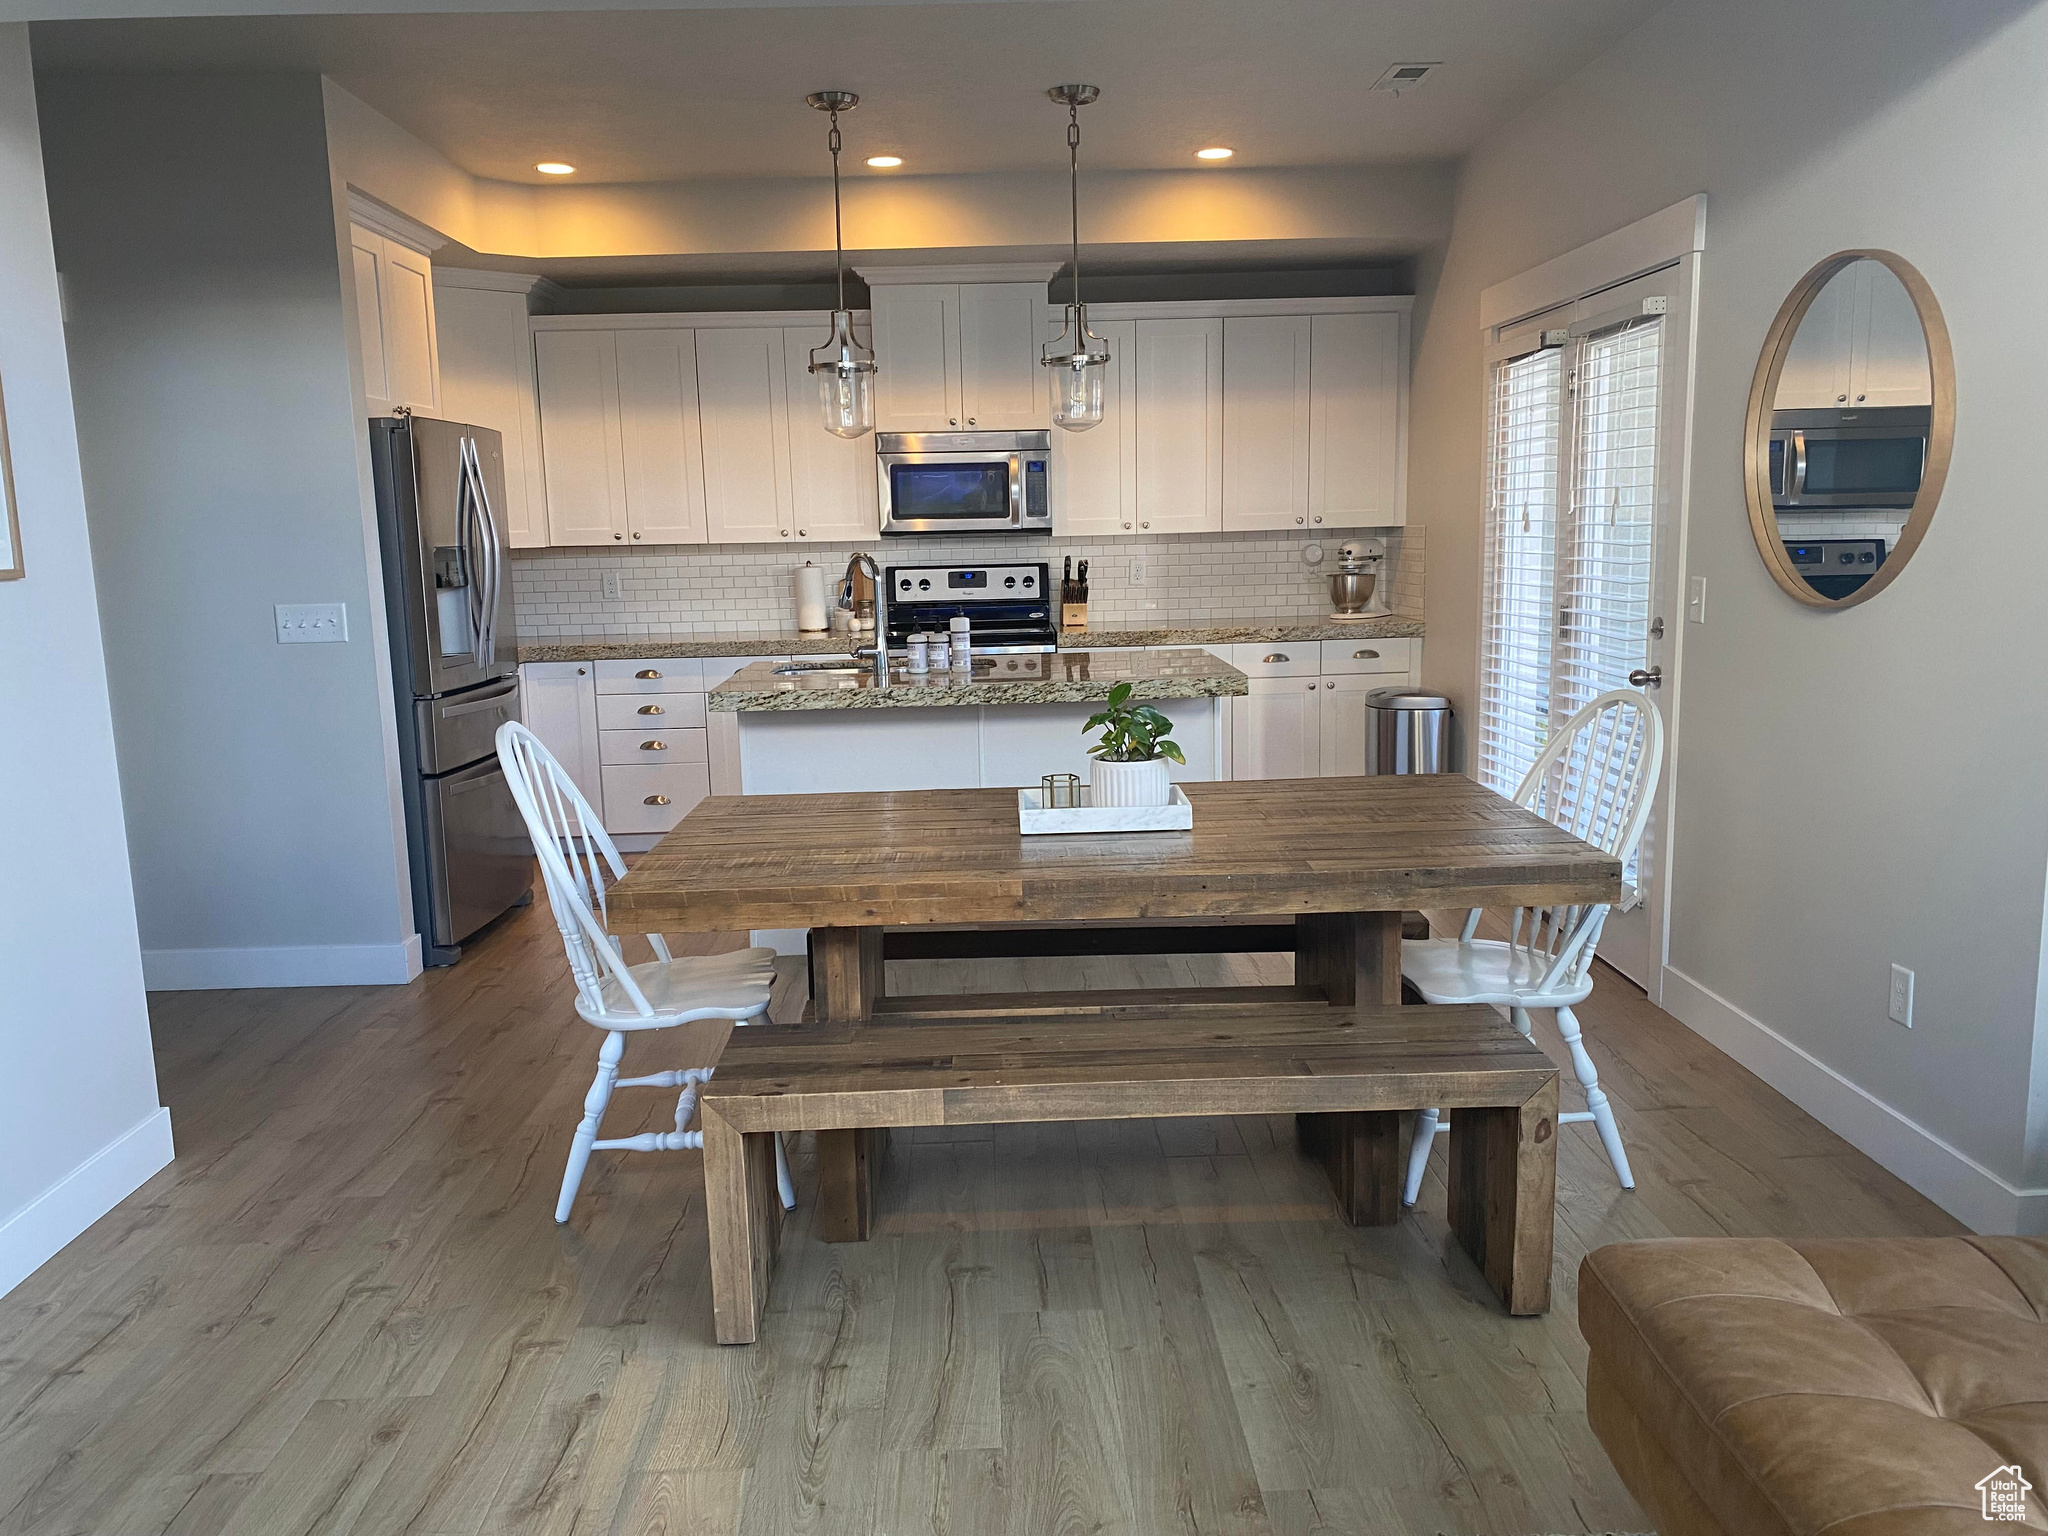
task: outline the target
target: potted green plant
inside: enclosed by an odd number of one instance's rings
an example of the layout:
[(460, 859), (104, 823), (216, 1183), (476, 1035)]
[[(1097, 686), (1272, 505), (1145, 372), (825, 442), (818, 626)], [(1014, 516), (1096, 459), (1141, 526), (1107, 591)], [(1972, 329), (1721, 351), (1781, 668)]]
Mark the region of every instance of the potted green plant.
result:
[(1166, 762), (1186, 764), (1182, 749), (1171, 739), (1172, 721), (1147, 703), (1133, 702), (1131, 683), (1118, 683), (1107, 696), (1103, 709), (1090, 717), (1082, 728), (1084, 733), (1100, 728), (1103, 735), (1087, 752), (1091, 758), (1090, 801), (1093, 806), (1152, 807), (1168, 805), (1171, 794)]

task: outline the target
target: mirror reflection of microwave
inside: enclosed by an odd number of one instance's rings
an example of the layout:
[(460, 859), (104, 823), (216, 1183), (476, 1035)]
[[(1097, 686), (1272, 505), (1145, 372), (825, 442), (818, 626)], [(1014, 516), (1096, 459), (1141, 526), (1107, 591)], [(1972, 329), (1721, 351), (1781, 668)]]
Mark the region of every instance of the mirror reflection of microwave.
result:
[(1052, 520), (1049, 502), (1050, 433), (1042, 430), (1014, 432), (878, 433), (876, 438), (881, 534), (1051, 534)]
[(1931, 418), (1929, 406), (1842, 409), (1779, 410), (1773, 413), (1770, 443), (1770, 476), (1774, 507), (1779, 510), (1911, 508), (1917, 495), (1925, 465)]

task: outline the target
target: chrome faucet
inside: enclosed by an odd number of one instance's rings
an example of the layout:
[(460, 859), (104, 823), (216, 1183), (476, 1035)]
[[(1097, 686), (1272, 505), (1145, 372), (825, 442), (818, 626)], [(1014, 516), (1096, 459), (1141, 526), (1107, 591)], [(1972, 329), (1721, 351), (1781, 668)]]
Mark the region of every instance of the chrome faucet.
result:
[(859, 569), (870, 578), (874, 592), (874, 610), (875, 640), (872, 647), (862, 646), (854, 649), (855, 660), (872, 658), (877, 687), (887, 687), (889, 683), (889, 655), (887, 625), (887, 602), (883, 572), (874, 558), (865, 552), (856, 552), (849, 561), (849, 584), (852, 570)]

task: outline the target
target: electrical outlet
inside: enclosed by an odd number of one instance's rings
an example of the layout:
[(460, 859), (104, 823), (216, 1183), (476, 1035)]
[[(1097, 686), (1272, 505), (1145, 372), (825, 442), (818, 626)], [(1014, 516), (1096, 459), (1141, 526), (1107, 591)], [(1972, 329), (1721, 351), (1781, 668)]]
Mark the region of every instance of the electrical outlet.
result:
[(335, 642), (346, 642), (348, 638), (345, 603), (320, 603), (316, 604), (277, 604), (274, 609), (277, 642), (281, 644)]
[(1687, 587), (1686, 612), (1688, 622), (1704, 624), (1706, 620), (1706, 579), (1702, 577), (1688, 578)]
[(1147, 579), (1147, 565), (1145, 560), (1133, 558), (1129, 562), (1129, 585), (1134, 586), (1145, 586)]
[(1891, 965), (1888, 1014), (1891, 1020), (1909, 1029), (1913, 1027), (1912, 1012), (1915, 976), (1912, 970), (1895, 963)]
[(601, 583), (603, 601), (615, 603), (623, 601), (622, 578), (621, 573), (615, 570), (607, 570), (602, 573)]

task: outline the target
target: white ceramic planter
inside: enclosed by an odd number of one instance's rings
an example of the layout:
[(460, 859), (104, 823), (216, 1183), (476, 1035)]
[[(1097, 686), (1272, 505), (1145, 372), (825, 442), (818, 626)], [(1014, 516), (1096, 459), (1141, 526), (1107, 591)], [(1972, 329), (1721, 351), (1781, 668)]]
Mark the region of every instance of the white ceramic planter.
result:
[(1171, 787), (1166, 759), (1135, 762), (1115, 762), (1096, 759), (1092, 761), (1090, 777), (1090, 803), (1096, 807), (1159, 807), (1169, 804)]

